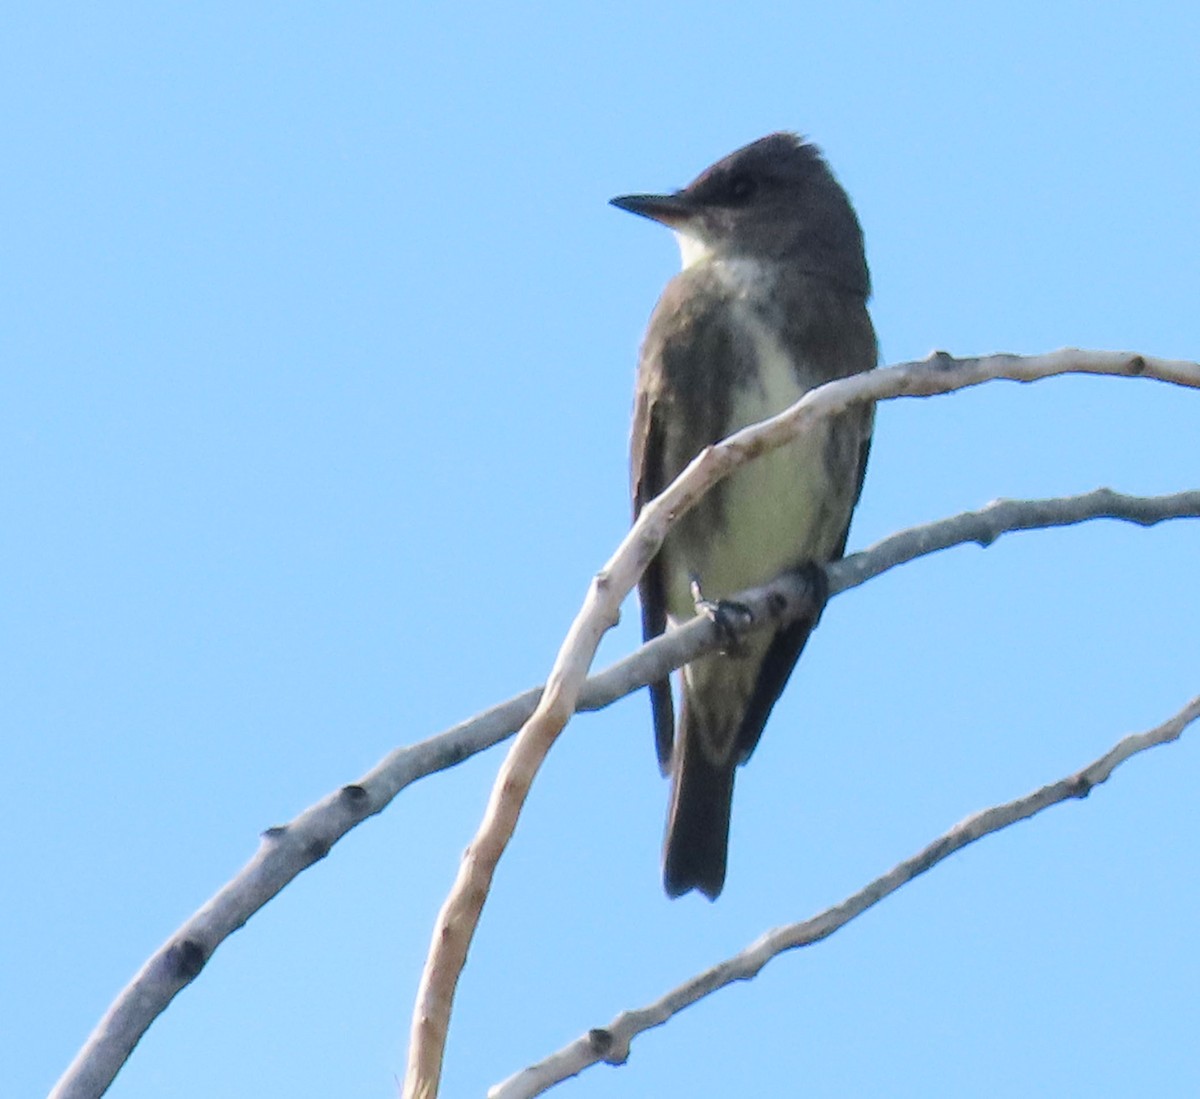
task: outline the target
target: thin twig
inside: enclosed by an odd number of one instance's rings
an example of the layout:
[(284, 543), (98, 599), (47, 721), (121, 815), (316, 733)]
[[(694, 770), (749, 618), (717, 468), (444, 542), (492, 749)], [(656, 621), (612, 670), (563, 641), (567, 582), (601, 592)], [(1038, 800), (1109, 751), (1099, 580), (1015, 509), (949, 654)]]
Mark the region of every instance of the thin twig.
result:
[(622, 1012), (609, 1025), (591, 1030), (551, 1056), (523, 1070), (488, 1091), (488, 1099), (530, 1099), (596, 1063), (622, 1064), (628, 1059), (631, 1041), (643, 1032), (660, 1025), (691, 1004), (735, 982), (752, 979), (768, 963), (786, 951), (814, 944), (829, 936), (887, 896), (968, 844), (1066, 800), (1086, 797), (1094, 787), (1106, 781), (1119, 764), (1146, 749), (1177, 740), (1188, 725), (1200, 717), (1200, 695), (1164, 723), (1146, 732), (1126, 736), (1106, 753), (1076, 773), (1015, 800), (977, 812), (845, 900), (807, 920), (774, 929), (737, 954), (686, 981), (656, 1001), (640, 1009)]

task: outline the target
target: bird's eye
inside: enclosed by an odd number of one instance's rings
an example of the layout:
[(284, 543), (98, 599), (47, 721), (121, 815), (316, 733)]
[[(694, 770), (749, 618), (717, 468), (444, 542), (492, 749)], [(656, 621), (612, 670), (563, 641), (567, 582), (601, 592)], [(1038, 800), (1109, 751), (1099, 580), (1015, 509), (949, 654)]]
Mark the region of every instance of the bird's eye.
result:
[(727, 193), (730, 201), (736, 203), (743, 203), (749, 200), (757, 190), (757, 182), (751, 175), (740, 173), (731, 178), (727, 187)]

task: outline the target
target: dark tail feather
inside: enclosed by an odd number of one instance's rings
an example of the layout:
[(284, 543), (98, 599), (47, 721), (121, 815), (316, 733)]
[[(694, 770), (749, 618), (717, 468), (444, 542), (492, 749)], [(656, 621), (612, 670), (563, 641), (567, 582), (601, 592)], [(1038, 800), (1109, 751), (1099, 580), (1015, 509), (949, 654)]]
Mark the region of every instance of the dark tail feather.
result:
[(696, 887), (712, 901), (720, 894), (724, 883), (735, 764), (732, 758), (726, 765), (714, 765), (705, 757), (694, 729), (689, 732), (685, 715), (674, 747), (678, 758), (674, 761), (672, 794), (664, 850), (664, 888), (669, 897), (677, 897)]

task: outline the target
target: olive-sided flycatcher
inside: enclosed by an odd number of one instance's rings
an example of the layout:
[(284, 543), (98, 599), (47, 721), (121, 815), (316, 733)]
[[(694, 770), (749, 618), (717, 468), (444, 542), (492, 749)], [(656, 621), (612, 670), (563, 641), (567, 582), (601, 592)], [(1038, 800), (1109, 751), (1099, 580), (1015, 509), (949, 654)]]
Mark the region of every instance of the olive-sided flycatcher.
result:
[[(651, 317), (640, 355), (631, 442), (631, 473), (634, 514), (668, 485), (700, 450), (745, 426), (776, 414), (822, 383), (872, 369), (878, 349), (866, 307), (870, 285), (861, 229), (851, 203), (815, 146), (791, 134), (779, 132), (729, 154), (677, 193), (618, 197), (612, 204), (671, 227), (680, 244), (684, 270), (668, 283)], [(793, 569), (813, 570), (843, 555), (851, 513), (859, 497), (872, 429), (872, 409), (854, 407), (797, 440), (736, 470), (675, 525), (639, 584), (644, 636), (649, 639), (698, 613), (700, 591), (706, 607)], [(664, 887), (674, 897), (695, 888), (714, 900), (724, 886), (734, 770), (750, 756), (816, 619), (754, 634), (731, 651), (699, 658), (684, 668), (678, 728), (668, 679), (650, 685), (659, 763), (673, 783), (664, 849)]]

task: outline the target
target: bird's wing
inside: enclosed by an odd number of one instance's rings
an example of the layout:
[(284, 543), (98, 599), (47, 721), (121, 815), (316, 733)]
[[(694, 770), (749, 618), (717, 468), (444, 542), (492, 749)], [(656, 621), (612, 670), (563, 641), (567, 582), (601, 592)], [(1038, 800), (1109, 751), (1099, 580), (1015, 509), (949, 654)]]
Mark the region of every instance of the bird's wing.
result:
[[(874, 407), (870, 405), (862, 405), (853, 414), (860, 427), (861, 439), (855, 489), (851, 506), (851, 517), (861, 497), (872, 439), (874, 419)], [(844, 556), (849, 532), (850, 522), (849, 519), (839, 541), (835, 556), (830, 560), (839, 560)]]
[[(631, 467), (633, 515), (635, 520), (645, 505), (664, 489), (663, 431), (660, 417), (656, 415), (656, 399), (647, 389), (639, 385), (636, 395), (631, 440)], [(667, 615), (661, 557), (656, 555), (638, 581), (644, 640), (648, 641), (665, 632)], [(650, 684), (656, 748), (660, 767), (665, 771), (669, 765), (674, 731), (674, 711), (669, 677)]]

